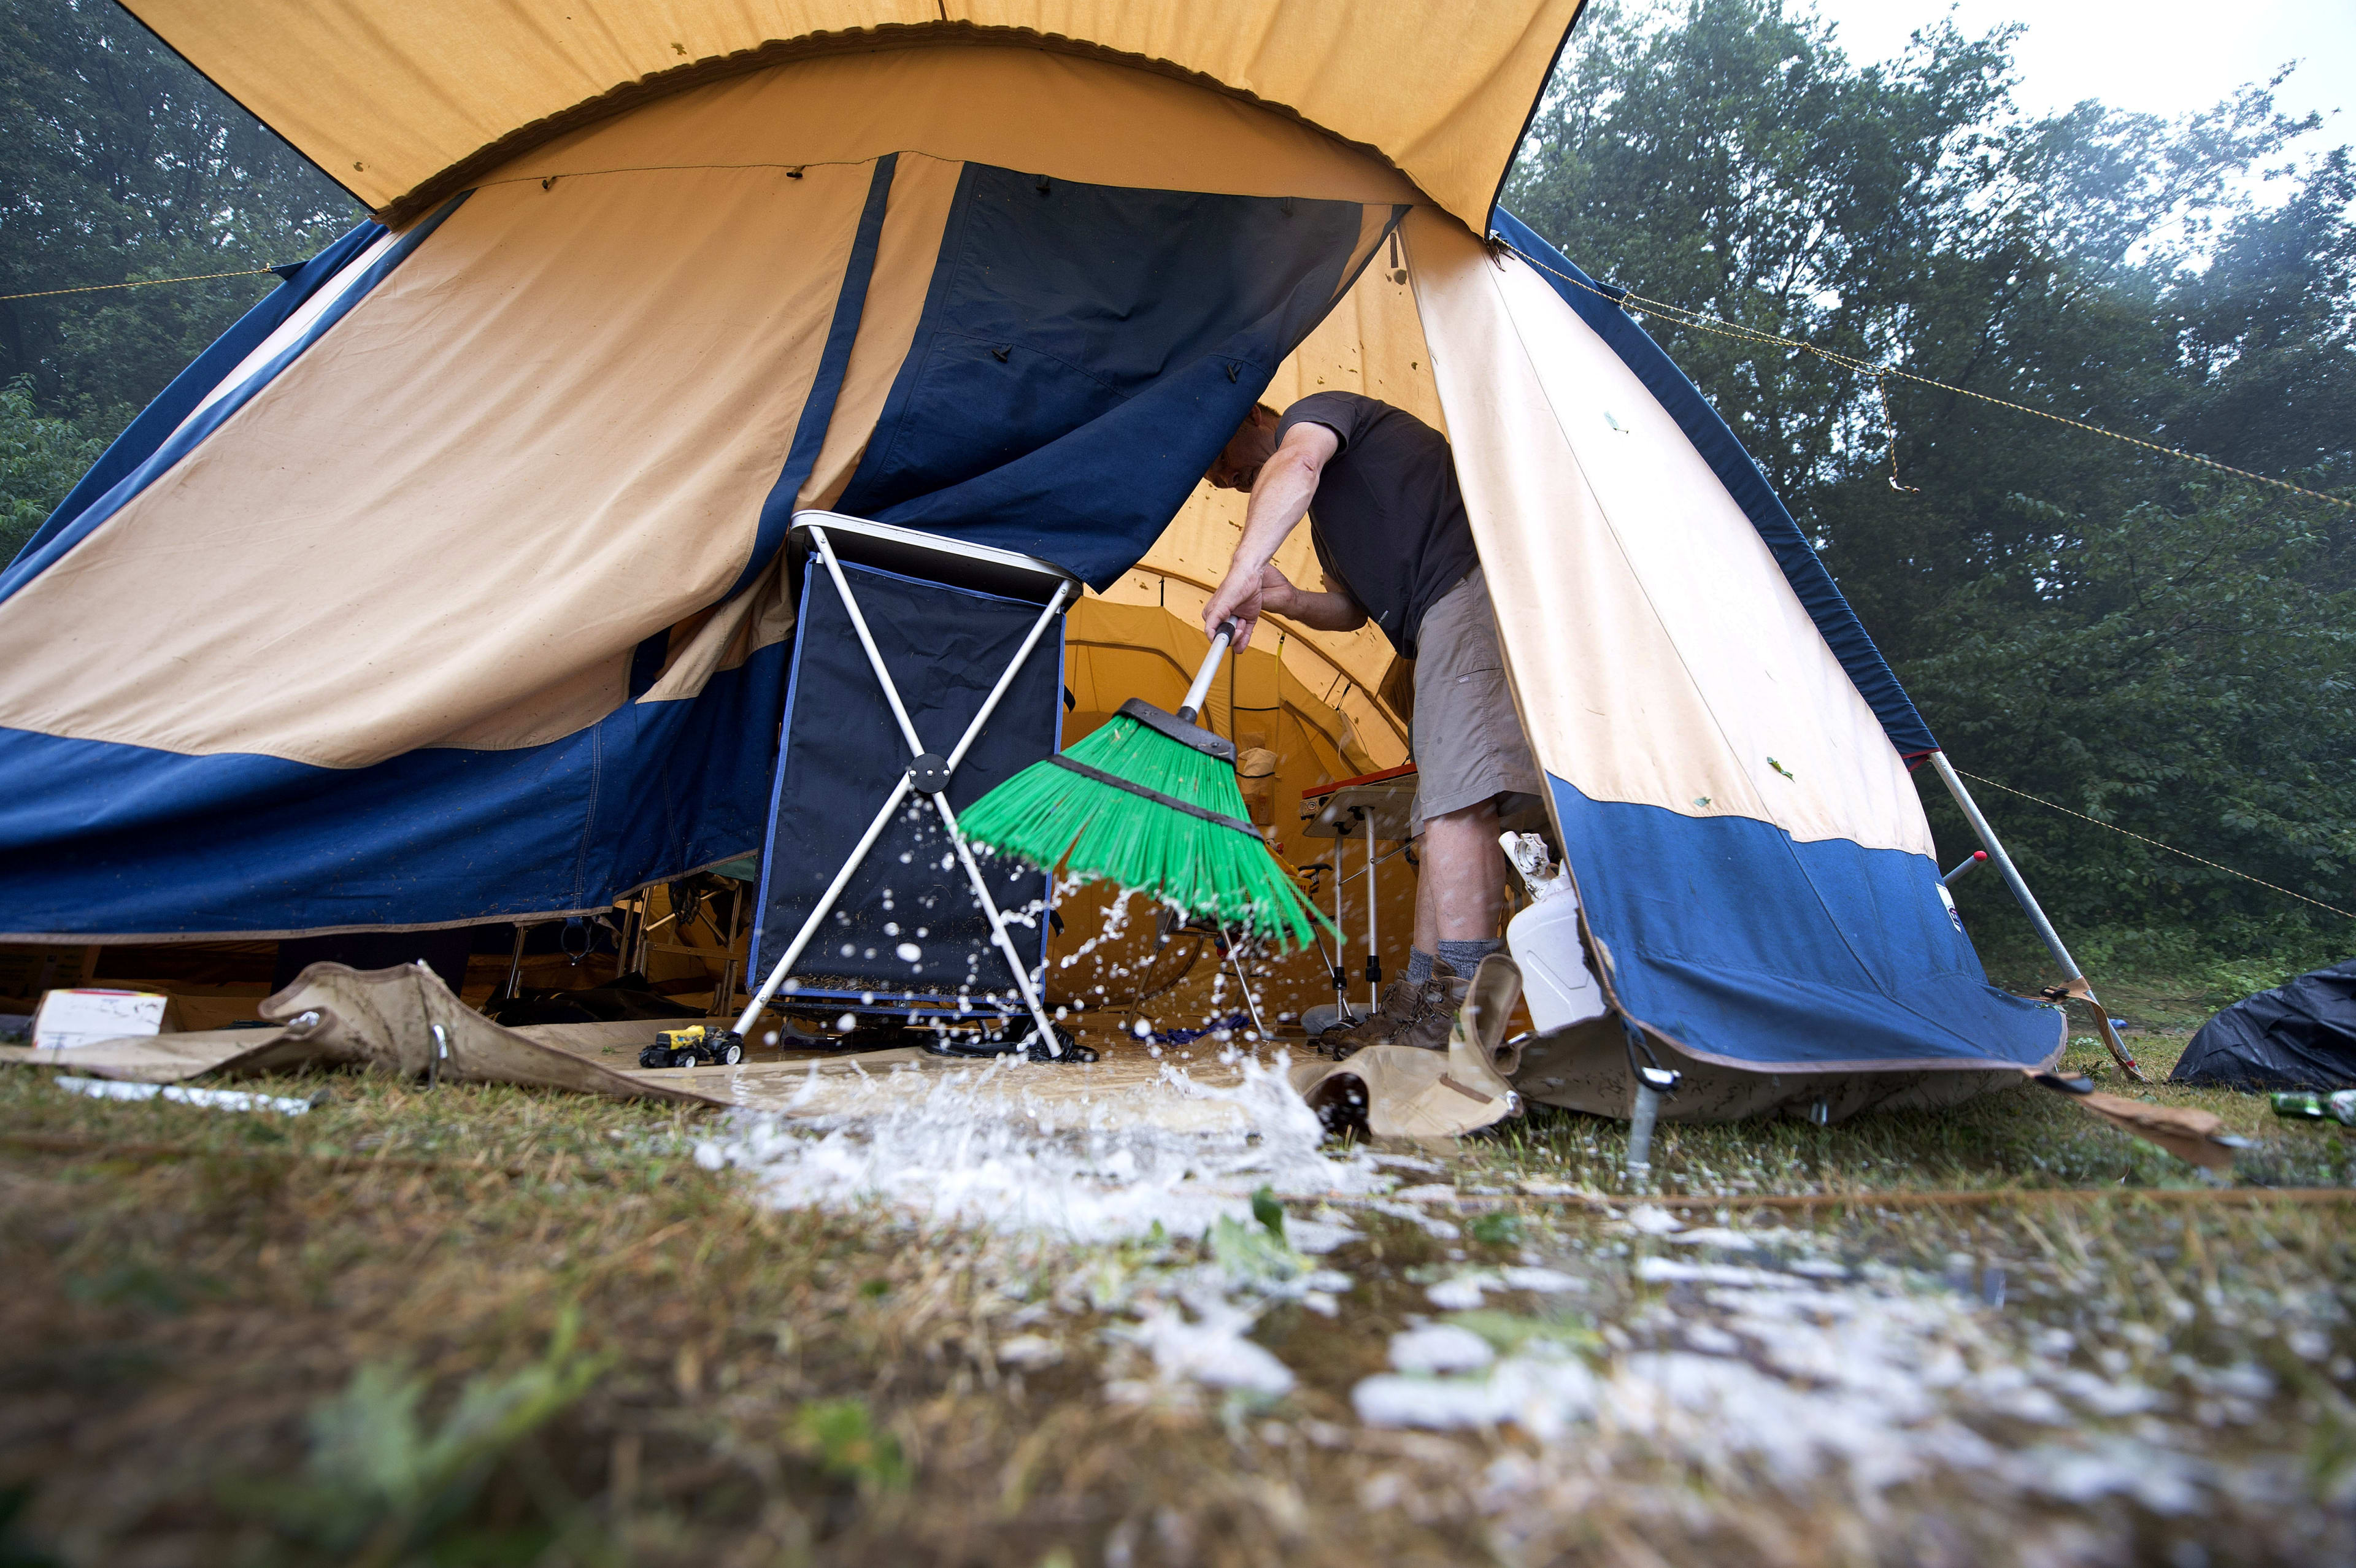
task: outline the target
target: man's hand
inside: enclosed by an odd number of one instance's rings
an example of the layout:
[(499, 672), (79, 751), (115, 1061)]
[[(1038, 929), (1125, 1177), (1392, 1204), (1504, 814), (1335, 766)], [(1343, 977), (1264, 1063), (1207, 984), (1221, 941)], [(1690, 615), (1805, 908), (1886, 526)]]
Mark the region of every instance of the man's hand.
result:
[(1238, 652), (1247, 647), (1259, 619), (1267, 613), (1291, 613), (1291, 598), (1299, 592), (1276, 567), (1269, 563), (1256, 574), (1241, 570), (1231, 570), (1205, 608), (1204, 621), (1206, 630), (1214, 634), (1221, 622), (1232, 618), (1237, 622), (1237, 632), (1230, 649)]
[(1314, 593), (1294, 585), (1273, 563), (1263, 567), (1256, 582), (1232, 571), (1205, 608), (1205, 627), (1215, 632), (1221, 620), (1232, 617), (1237, 621), (1237, 634), (1232, 646), (1238, 651), (1248, 645), (1253, 628), (1263, 615), (1280, 614), (1314, 630), (1351, 632), (1365, 623), (1365, 611), (1345, 592), (1334, 588), (1330, 578), (1326, 591)]

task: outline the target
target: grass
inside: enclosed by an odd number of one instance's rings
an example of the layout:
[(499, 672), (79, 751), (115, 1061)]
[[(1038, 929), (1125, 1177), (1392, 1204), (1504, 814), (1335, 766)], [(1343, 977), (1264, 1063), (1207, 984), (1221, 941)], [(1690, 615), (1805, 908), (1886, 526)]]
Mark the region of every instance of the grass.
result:
[[(1457, 1320), (1505, 1346), (1540, 1332), (1610, 1357), (1656, 1340), (1702, 1299), (1643, 1270), (1667, 1248), (1555, 1187), (1615, 1188), (1620, 1126), (1545, 1112), (1470, 1146), (1438, 1175), (1466, 1193), (1456, 1229), (1363, 1214), (1360, 1237), (1318, 1263), (1351, 1276), (1335, 1315), (1280, 1303), (1252, 1330), (1299, 1378), (1280, 1398), (1167, 1390), (1124, 1403), (1108, 1386), (1145, 1386), (1130, 1310), (1211, 1255), (1266, 1250), (1258, 1232), (1080, 1251), (865, 1213), (774, 1211), (741, 1175), (700, 1168), (691, 1113), (498, 1088), (422, 1089), (350, 1074), (258, 1084), (330, 1099), (295, 1120), (72, 1098), (27, 1069), (0, 1078), (0, 1563), (1127, 1563), (2314, 1562), (2345, 1551), (2356, 1481), (2356, 1334), (2342, 1306), (2356, 1280), (2355, 1208), (2164, 1204), (2139, 1199), (1899, 1210), (1874, 1206), (1874, 1193), (1959, 1189), (2194, 1186), (2190, 1172), (2039, 1091), (2006, 1093), (1942, 1115), (1661, 1130), (1654, 1157), (1664, 1188), (1713, 1196), (1798, 1191), (1859, 1193), (1853, 1206), (1743, 1219), (1936, 1296), (1943, 1275), (1978, 1291), (2001, 1269), (2007, 1302), (1971, 1319), (1993, 1345), (2070, 1334), (2073, 1367), (2158, 1389), (2194, 1456), (2275, 1477), (2175, 1514), (2111, 1494), (2068, 1505), (1933, 1477), (1865, 1498), (1826, 1477), (1796, 1480), (1617, 1437), (1552, 1451), (1513, 1427), (1450, 1435), (1360, 1426), (1349, 1392), (1385, 1366), (1389, 1335), (1431, 1316), (1424, 1285), (1465, 1267), (1540, 1260), (1590, 1281), (1573, 1309), (1508, 1293)], [(2151, 1097), (2209, 1105), (2258, 1141), (2244, 1177), (2282, 1186), (2349, 1185), (2356, 1134), (2272, 1120), (2257, 1099), (2152, 1087)], [(1495, 1477), (1536, 1467), (1547, 1488), (1502, 1503)], [(2265, 1395), (2216, 1392), (2233, 1368), (2263, 1369)], [(2181, 1033), (2137, 1041), (2157, 1079)]]

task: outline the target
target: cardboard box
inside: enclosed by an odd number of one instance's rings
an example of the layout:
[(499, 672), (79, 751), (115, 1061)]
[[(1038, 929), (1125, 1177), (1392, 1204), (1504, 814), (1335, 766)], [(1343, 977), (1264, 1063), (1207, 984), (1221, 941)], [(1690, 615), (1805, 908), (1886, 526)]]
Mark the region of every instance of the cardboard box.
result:
[(180, 1026), (170, 997), (161, 993), (89, 987), (50, 990), (44, 995), (34, 1017), (31, 1043), (37, 1049), (65, 1050), (105, 1040), (178, 1031)]

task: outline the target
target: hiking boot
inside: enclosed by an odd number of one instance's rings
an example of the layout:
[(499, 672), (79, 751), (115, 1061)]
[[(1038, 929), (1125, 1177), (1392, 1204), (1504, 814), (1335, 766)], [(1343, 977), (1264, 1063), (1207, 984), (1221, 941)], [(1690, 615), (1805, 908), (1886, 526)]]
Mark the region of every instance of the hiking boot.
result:
[(1449, 1050), (1451, 1030), (1471, 988), (1471, 980), (1458, 976), (1451, 966), (1436, 961), (1432, 979), (1423, 989), (1421, 1008), (1384, 1043), (1445, 1053)]
[[(1326, 1032), (1314, 1041), (1318, 1051), (1339, 1061), (1374, 1044), (1411, 1043), (1429, 1049), (1445, 1049), (1450, 1020), (1463, 997), (1465, 985), (1444, 961), (1435, 961), (1431, 978), (1420, 985), (1403, 979), (1393, 984), (1385, 993), (1376, 1011), (1346, 1029)], [(1430, 1016), (1440, 1008), (1435, 1034)], [(1411, 1040), (1404, 1038), (1411, 1032), (1417, 1037)]]

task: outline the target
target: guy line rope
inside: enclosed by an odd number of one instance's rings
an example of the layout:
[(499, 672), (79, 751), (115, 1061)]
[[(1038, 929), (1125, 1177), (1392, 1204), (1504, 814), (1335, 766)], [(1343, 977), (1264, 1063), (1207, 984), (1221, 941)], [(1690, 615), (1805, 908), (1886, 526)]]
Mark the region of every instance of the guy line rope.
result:
[(163, 279), (137, 280), (121, 283), (37, 291), (0, 295), (0, 302), (184, 283), (269, 274), (274, 272), (271, 267)]
[(1965, 777), (2056, 811), (2148, 844), (2198, 863), (2346, 918), (2356, 919), (2356, 914), (2159, 841), (1997, 782), (1957, 768), (1956, 772)]
[[(1948, 384), (1897, 368), (1878, 366), (1802, 340), (1740, 325), (1627, 291), (1615, 293), (1558, 269), (1497, 236), (1493, 242), (1544, 272), (1597, 295), (1616, 306), (1631, 305), (1695, 330), (1751, 342), (1805, 351), (1844, 369), (1880, 381), (1892, 378), (1967, 397), (2017, 412), (2046, 420), (2340, 507), (2356, 510), (2356, 501), (2319, 492), (2203, 456), (1985, 393)], [(1885, 421), (1889, 418), (1885, 387), (1882, 393)], [(1907, 488), (1897, 484), (1893, 468), (1892, 487)]]

